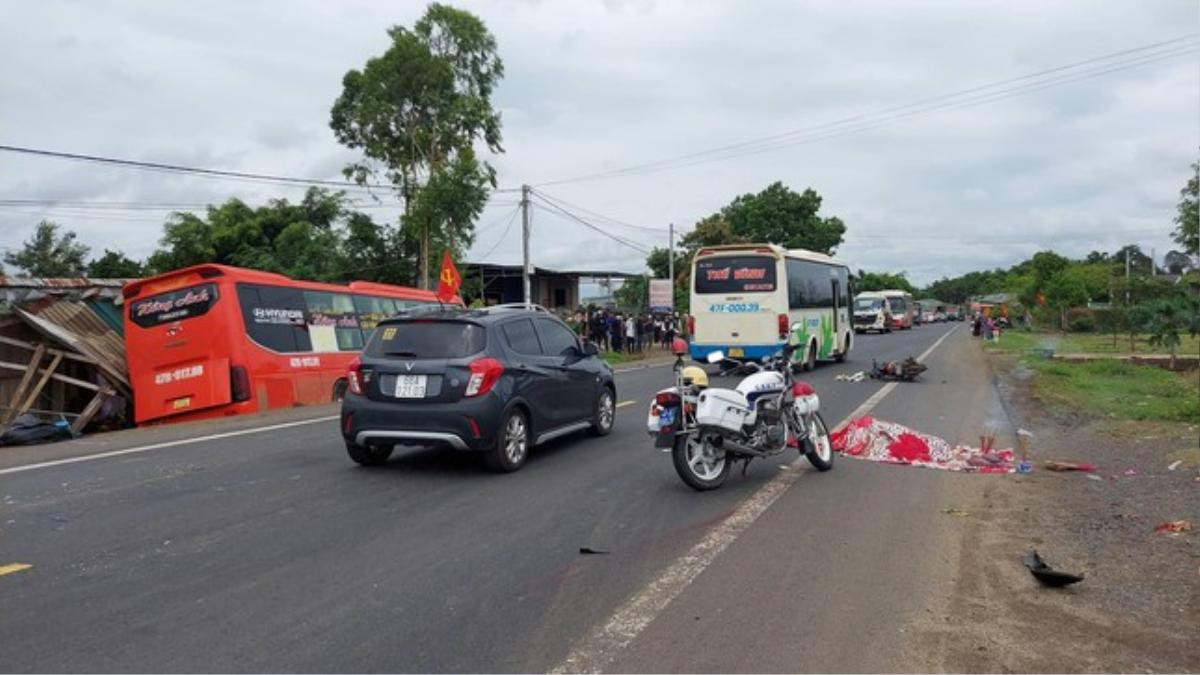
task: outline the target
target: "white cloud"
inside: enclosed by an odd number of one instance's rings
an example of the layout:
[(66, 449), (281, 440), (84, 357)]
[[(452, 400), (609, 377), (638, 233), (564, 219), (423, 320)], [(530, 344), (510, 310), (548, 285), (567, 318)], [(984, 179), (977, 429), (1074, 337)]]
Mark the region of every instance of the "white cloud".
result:
[[(816, 2), (579, 2), (467, 3), (497, 35), (507, 74), (495, 97), (503, 115), (506, 154), (492, 159), (505, 186), (541, 182), (628, 166), (823, 123), (1184, 34), (1200, 20), (1195, 2)], [(980, 105), (902, 118), (880, 128), (769, 152), (646, 175), (545, 187), (546, 192), (628, 222), (656, 227), (685, 226), (739, 195), (780, 179), (797, 190), (810, 186), (825, 196), (824, 213), (842, 216), (850, 230), (840, 254), (858, 268), (908, 270), (917, 281), (1015, 262), (1044, 247), (1076, 256), (1134, 241), (1165, 252), (1178, 191), (1200, 144), (1200, 70), (1194, 54)], [(413, 23), (424, 3), (8, 3), (0, 33), (0, 143), (267, 173), (335, 178), (354, 153), (338, 146), (328, 129), (328, 112), (344, 72), (387, 48), (386, 27)], [(303, 193), (298, 189), (141, 172), (0, 154), (0, 182), (7, 198), (215, 202), (235, 195), (252, 202)], [(152, 251), (163, 218), (147, 211), (128, 215), (0, 208), (0, 247), (17, 247), (40, 217), (54, 217), (96, 249), (117, 246), (138, 257)], [(641, 255), (582, 227), (536, 212), (534, 261), (545, 266), (639, 269)], [(519, 226), (488, 257), (502, 261), (519, 260)], [(504, 226), (483, 230), (472, 254), (491, 250)], [(646, 231), (613, 229), (645, 246), (664, 244)], [(511, 206), (489, 208), (480, 223), (503, 219)]]

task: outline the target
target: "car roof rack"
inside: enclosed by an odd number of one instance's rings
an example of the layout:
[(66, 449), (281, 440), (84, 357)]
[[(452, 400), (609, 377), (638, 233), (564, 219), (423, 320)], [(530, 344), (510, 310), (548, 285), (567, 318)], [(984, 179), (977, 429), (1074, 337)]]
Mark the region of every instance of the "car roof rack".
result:
[(551, 312), (541, 305), (530, 303), (504, 303), (490, 306), (485, 309), (492, 310), (526, 310), (537, 311), (549, 314)]

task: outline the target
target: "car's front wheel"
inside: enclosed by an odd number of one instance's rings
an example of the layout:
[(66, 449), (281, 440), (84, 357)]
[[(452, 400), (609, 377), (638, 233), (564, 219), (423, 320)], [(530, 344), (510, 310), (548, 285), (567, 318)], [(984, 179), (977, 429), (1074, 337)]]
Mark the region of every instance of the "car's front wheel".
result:
[(494, 470), (502, 472), (510, 472), (515, 471), (523, 465), (528, 455), (530, 440), (528, 421), (520, 409), (513, 409), (505, 415), (494, 446), (485, 453), (485, 458), (489, 466)]
[(616, 400), (611, 388), (605, 386), (598, 397), (591, 431), (595, 436), (605, 436), (612, 432), (615, 421)]
[(346, 447), (348, 454), (352, 460), (361, 465), (366, 466), (376, 466), (385, 463), (390, 457), (395, 446), (389, 445), (370, 445), (362, 446), (350, 442), (346, 442)]

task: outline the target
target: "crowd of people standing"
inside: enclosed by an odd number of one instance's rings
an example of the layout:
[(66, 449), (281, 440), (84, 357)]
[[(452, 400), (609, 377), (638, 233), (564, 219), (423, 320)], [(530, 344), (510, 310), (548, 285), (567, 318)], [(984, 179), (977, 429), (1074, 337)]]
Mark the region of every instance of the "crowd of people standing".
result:
[(658, 347), (668, 349), (676, 336), (686, 337), (686, 319), (678, 314), (624, 313), (606, 309), (588, 310), (580, 307), (575, 313), (571, 321), (580, 335), (594, 342), (603, 350), (630, 353), (639, 353)]

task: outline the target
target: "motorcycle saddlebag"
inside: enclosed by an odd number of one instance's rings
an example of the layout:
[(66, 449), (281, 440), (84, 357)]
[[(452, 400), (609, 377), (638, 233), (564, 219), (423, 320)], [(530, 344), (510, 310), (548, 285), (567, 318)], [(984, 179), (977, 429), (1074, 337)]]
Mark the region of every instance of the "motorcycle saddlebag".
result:
[(736, 391), (724, 389), (710, 389), (702, 392), (699, 396), (696, 414), (696, 421), (701, 426), (721, 428), (731, 432), (740, 432), (751, 412), (744, 396)]

